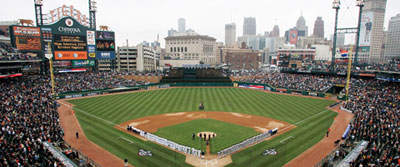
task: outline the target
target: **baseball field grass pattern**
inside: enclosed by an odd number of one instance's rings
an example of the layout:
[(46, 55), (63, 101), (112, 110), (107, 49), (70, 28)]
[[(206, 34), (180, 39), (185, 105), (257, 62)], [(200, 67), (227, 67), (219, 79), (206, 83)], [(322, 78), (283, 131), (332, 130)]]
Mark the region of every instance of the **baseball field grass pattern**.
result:
[[(147, 116), (159, 114), (181, 112), (198, 111), (198, 106), (200, 102), (204, 103), (206, 111), (219, 111), (243, 113), (268, 117), (279, 120), (285, 121), (292, 124), (308, 118), (325, 110), (325, 107), (336, 102), (334, 101), (308, 98), (285, 95), (265, 93), (260, 91), (234, 88), (174, 88), (125, 94), (104, 96), (83, 99), (69, 100), (76, 108), (116, 124), (120, 124), (127, 121)], [(190, 166), (184, 162), (185, 156), (148, 141), (143, 141), (116, 129), (113, 126), (82, 112), (76, 111), (76, 115), (88, 139), (114, 154), (122, 159), (127, 158), (132, 165), (139, 166)], [(233, 163), (229, 166), (281, 166), (303, 152), (322, 139), (326, 131), (332, 123), (336, 113), (331, 111), (327, 111), (318, 116), (298, 124), (296, 128), (271, 140), (260, 143), (255, 146), (233, 155)], [(153, 157), (140, 157), (136, 154), (138, 149), (148, 150), (152, 152)], [(265, 149), (275, 148), (279, 154), (272, 156), (262, 156), (261, 154)], [(135, 142), (131, 144), (123, 140), (119, 140), (118, 137), (123, 137)], [(283, 145), (280, 141), (290, 136), (294, 136)], [(190, 137), (192, 132), (188, 136)]]

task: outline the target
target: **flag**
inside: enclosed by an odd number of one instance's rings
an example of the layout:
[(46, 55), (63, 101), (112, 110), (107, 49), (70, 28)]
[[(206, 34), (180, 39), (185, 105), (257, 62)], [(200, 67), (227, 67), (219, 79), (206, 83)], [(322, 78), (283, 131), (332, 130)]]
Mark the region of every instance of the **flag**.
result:
[(346, 50), (342, 50), (341, 53), (342, 58), (343, 57), (347, 57), (348, 55), (348, 51)]

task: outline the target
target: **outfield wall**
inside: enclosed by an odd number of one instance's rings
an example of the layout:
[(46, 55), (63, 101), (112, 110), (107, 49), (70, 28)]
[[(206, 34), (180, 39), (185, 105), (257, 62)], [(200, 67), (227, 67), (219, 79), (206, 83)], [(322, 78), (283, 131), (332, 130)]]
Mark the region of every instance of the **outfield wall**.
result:
[[(133, 86), (127, 86), (123, 88), (118, 88), (112, 89), (110, 88), (94, 90), (86, 91), (78, 91), (64, 92), (57, 95), (55, 99), (60, 99), (69, 98), (89, 96), (105, 94), (131, 91), (163, 88), (174, 87), (182, 87), (189, 86), (187, 87), (208, 86), (210, 87), (217, 86), (235, 87), (248, 88), (262, 90), (267, 90), (273, 92), (277, 92), (291, 94), (310, 96), (328, 98), (333, 95), (329, 93), (317, 92), (312, 92), (282, 88), (277, 88), (273, 87), (268, 84), (252, 83), (246, 82), (242, 82), (234, 81), (234, 83), (214, 82), (188, 82), (166, 83), (152, 83), (147, 85)], [(339, 101), (344, 99), (338, 96)]]
[(234, 87), (250, 88), (252, 89), (267, 90), (273, 92), (278, 92), (282, 93), (293, 94), (318, 97), (328, 98), (332, 96), (332, 94), (320, 92), (312, 92), (297, 90), (290, 89), (284, 88), (277, 88), (273, 87), (268, 84), (252, 83), (245, 82), (241, 82), (235, 81), (234, 83)]

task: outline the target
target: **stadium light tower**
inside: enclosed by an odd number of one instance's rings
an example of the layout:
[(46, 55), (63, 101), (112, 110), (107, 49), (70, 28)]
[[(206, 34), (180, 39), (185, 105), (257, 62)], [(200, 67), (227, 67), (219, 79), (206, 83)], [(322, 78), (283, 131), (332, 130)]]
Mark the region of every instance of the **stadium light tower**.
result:
[(360, 31), (362, 15), (362, 10), (365, 4), (365, 0), (357, 0), (356, 5), (360, 8), (359, 11), (359, 17), (357, 31), (357, 35), (356, 46), (355, 57), (354, 62), (356, 66), (358, 63), (358, 59), (359, 45), (360, 35)]
[(90, 21), (90, 28), (95, 29), (96, 29), (96, 18), (97, 6), (97, 2), (94, 0), (89, 0), (89, 13), (90, 11), (89, 15), (90, 19), (89, 17)]
[(42, 0), (34, 0), (35, 6), (36, 22), (36, 26), (40, 26), (43, 25), (43, 21), (42, 8), (43, 4)]
[(331, 61), (332, 69), (331, 69), (333, 72), (335, 63), (336, 47), (337, 34), (338, 18), (338, 14), (340, 7), (340, 0), (334, 0), (332, 4), (332, 8), (335, 9), (336, 13), (335, 15), (335, 19), (334, 36), (333, 40), (332, 57)]

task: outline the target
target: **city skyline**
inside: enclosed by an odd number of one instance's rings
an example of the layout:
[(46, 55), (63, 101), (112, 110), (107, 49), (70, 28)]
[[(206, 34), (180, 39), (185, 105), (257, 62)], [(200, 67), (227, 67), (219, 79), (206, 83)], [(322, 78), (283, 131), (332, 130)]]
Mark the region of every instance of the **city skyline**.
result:
[[(254, 0), (245, 3), (238, 0), (231, 1), (225, 0), (216, 1), (206, 0), (201, 3), (196, 3), (192, 1), (174, 0), (169, 0), (168, 2), (153, 0), (141, 2), (125, 2), (98, 0), (97, 25), (106, 25), (116, 32), (116, 39), (117, 45), (123, 45), (127, 38), (132, 45), (145, 41), (153, 41), (157, 40), (157, 34), (160, 34), (160, 38), (161, 46), (165, 46), (165, 38), (169, 29), (178, 29), (176, 21), (180, 18), (186, 18), (186, 27), (190, 27), (200, 34), (210, 36), (215, 38), (219, 41), (225, 41), (225, 24), (235, 22), (237, 27), (236, 34), (242, 34), (243, 21), (244, 17), (255, 17), (257, 21), (257, 30), (256, 34), (264, 34), (265, 31), (271, 31), (275, 25), (279, 26), (281, 35), (287, 30), (295, 26), (297, 20), (302, 13), (306, 21), (309, 35), (313, 33), (314, 22), (317, 17), (321, 16), (325, 23), (325, 39), (333, 34), (334, 14), (331, 1), (322, 2), (318, 1), (304, 0), (297, 1), (283, 0), (279, 2), (265, 2)], [(0, 21), (9, 21), (21, 19), (30, 19), (34, 20), (34, 5), (32, 0), (20, 0), (16, 1), (6, 0), (0, 16)], [(342, 0), (342, 8), (339, 14), (339, 27), (349, 27), (356, 26), (358, 18), (358, 9), (355, 4), (355, 0)], [(43, 13), (47, 13), (53, 9), (64, 5), (72, 5), (83, 13), (88, 15), (88, 5), (87, 1), (78, 0), (62, 1), (52, 1), (44, 0)], [(389, 18), (394, 16), (400, 12), (395, 6), (400, 6), (400, 1), (392, 0), (388, 0), (384, 24), (385, 30), (387, 30)], [(17, 5), (19, 10), (14, 9)], [(206, 12), (203, 11), (207, 8)]]

